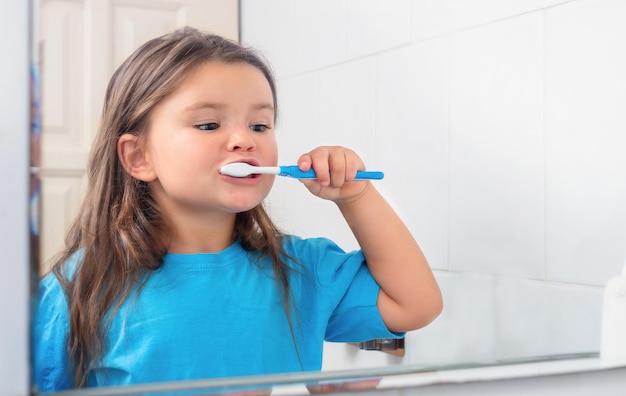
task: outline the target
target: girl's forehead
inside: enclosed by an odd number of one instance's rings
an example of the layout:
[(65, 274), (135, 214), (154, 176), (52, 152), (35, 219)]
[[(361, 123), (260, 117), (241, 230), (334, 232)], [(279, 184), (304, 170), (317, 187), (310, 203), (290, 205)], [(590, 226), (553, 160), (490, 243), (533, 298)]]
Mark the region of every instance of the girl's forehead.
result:
[(182, 84), (192, 84), (201, 80), (211, 82), (216, 84), (221, 83), (230, 83), (244, 80), (249, 84), (255, 82), (254, 80), (258, 80), (261, 84), (270, 86), (268, 80), (260, 69), (250, 64), (243, 62), (238, 62), (230, 63), (215, 61), (207, 61), (192, 68), (183, 79)]
[(152, 110), (150, 115), (150, 119), (168, 114), (173, 115), (195, 114), (199, 111), (211, 109), (217, 110), (224, 109), (239, 109), (247, 112), (255, 110), (271, 111), (275, 115), (275, 102), (274, 93), (264, 73), (256, 67), (246, 63), (205, 62), (189, 70), (187, 74), (172, 92), (160, 100)]
[(188, 72), (186, 76), (182, 79), (178, 86), (169, 96), (182, 96), (186, 95), (210, 97), (213, 96), (226, 96), (231, 97), (244, 96), (262, 98), (273, 102), (273, 94), (270, 84), (265, 75), (261, 70), (254, 66), (244, 62), (228, 63), (212, 61), (208, 61), (196, 66)]
[(244, 103), (251, 101), (260, 104), (274, 104), (274, 94), (269, 82), (261, 70), (246, 63), (227, 63), (209, 62), (194, 68), (183, 80), (171, 96), (184, 98), (191, 101), (240, 101)]

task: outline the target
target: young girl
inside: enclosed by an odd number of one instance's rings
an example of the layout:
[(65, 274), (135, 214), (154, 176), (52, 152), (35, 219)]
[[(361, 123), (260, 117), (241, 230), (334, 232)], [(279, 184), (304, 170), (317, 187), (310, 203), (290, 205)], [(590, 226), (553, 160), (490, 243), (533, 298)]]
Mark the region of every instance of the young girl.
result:
[(345, 342), (397, 337), (430, 323), (443, 308), (440, 292), (427, 262), (405, 225), (369, 181), (353, 181), (356, 171), (366, 168), (355, 152), (341, 147), (318, 147), (298, 159), (300, 170), (315, 169), (318, 179), (302, 181), (312, 194), (336, 203), (362, 249), (347, 253), (326, 238), (306, 239), (281, 233), (269, 218), (262, 204), (275, 179), (268, 175), (237, 178), (221, 174), (220, 167), (233, 161), (273, 167), (278, 163), (275, 130), (277, 107), (275, 81), (267, 65), (251, 50), (217, 36), (185, 28), (149, 41), (137, 50), (115, 71), (107, 90), (100, 129), (89, 158), (87, 195), (66, 240), (67, 246), (41, 284), (34, 336), (35, 382), (41, 391), (82, 387), (321, 370), (323, 340)]

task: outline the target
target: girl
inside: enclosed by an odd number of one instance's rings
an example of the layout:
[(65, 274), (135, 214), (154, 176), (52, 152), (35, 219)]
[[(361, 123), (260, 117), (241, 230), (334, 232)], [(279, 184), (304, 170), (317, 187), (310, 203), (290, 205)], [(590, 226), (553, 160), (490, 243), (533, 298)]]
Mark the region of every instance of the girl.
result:
[(303, 170), (314, 168), (320, 178), (302, 182), (313, 195), (335, 202), (354, 234), (362, 250), (346, 253), (326, 238), (306, 239), (281, 233), (269, 218), (262, 204), (275, 178), (269, 175), (234, 178), (219, 173), (222, 166), (235, 161), (271, 167), (277, 164), (275, 129), (277, 109), (275, 81), (267, 65), (251, 50), (217, 36), (185, 28), (149, 41), (137, 50), (115, 71), (107, 90), (99, 133), (95, 140), (89, 160), (87, 195), (66, 240), (66, 247), (41, 285), (35, 324), (35, 380), (40, 390), (291, 372), (321, 370), (323, 341), (356, 342), (370, 339), (400, 337), (404, 332), (427, 325), (442, 309), (441, 295), (429, 266), (407, 228), (369, 181), (353, 181), (356, 171), (365, 167), (355, 152), (341, 147), (319, 147), (299, 157), (298, 166)]

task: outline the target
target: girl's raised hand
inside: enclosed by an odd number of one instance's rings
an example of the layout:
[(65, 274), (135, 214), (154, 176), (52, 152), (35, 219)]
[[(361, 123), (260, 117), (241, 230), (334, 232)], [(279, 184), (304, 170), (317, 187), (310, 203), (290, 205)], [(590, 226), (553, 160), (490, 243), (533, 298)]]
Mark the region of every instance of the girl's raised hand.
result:
[(363, 194), (370, 184), (369, 181), (354, 180), (357, 171), (365, 169), (364, 163), (358, 155), (352, 150), (339, 146), (320, 146), (299, 158), (298, 165), (301, 170), (306, 171), (312, 168), (316, 171), (317, 179), (300, 180), (311, 193), (321, 198), (333, 201), (339, 203), (349, 202), (357, 199)]
[(313, 194), (336, 203), (362, 250), (369, 270), (381, 289), (376, 303), (382, 319), (389, 330), (395, 332), (404, 332), (425, 326), (438, 316), (442, 308), (442, 299), (440, 290), (423, 253), (409, 230), (391, 206), (369, 181), (354, 180), (357, 170), (364, 170), (365, 167), (360, 157), (353, 151), (342, 147), (331, 147), (319, 147), (300, 157), (298, 164), (301, 170), (309, 170), (312, 166), (318, 178), (317, 180), (301, 180)]

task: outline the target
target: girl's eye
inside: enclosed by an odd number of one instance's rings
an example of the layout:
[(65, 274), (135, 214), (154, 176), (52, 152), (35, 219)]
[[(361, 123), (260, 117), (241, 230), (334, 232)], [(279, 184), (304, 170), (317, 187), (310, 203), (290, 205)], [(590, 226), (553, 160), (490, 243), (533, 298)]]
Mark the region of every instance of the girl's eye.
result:
[(262, 124), (256, 124), (249, 127), (255, 132), (265, 132), (268, 128), (269, 130), (269, 126)]
[(199, 129), (205, 131), (209, 131), (216, 130), (219, 126), (219, 124), (214, 122), (209, 122), (211, 123), (200, 124), (196, 126)]

